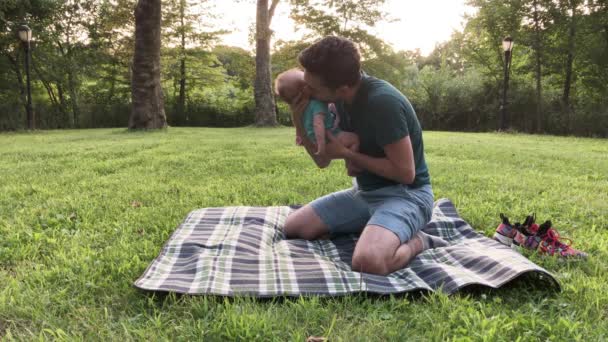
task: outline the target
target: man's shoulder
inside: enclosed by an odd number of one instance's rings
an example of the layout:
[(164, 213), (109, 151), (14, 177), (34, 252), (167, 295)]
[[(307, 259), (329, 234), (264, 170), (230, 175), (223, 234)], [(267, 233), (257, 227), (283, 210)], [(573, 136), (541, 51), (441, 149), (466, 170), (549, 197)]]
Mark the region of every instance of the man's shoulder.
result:
[(401, 113), (407, 115), (415, 115), (415, 112), (411, 104), (405, 95), (400, 91), (388, 82), (380, 79), (375, 78), (369, 85), (367, 100), (368, 108), (388, 113)]
[(384, 89), (379, 89), (369, 93), (367, 99), (368, 106), (372, 107), (393, 108), (401, 107), (405, 104), (406, 100), (405, 96), (398, 91), (388, 91)]
[(404, 94), (391, 84), (384, 80), (372, 77), (371, 76), (368, 84), (368, 88), (367, 97), (369, 102), (384, 101), (401, 101), (405, 99)]

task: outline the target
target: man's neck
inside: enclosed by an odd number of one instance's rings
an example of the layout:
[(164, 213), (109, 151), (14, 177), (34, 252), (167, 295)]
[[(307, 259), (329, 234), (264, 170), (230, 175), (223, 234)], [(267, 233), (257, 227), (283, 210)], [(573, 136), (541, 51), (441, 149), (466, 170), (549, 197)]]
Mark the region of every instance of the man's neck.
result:
[(351, 105), (354, 101), (357, 94), (359, 90), (362, 85), (362, 81), (360, 79), (353, 87), (349, 87), (347, 88), (344, 96), (343, 99), (346, 104)]

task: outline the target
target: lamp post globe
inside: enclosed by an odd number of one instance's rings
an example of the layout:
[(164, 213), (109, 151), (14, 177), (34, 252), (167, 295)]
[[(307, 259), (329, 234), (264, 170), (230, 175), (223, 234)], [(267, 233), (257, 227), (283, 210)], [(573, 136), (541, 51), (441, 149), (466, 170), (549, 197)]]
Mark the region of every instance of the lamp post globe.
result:
[(21, 41), (25, 43), (27, 43), (31, 41), (32, 36), (32, 32), (30, 28), (26, 25), (21, 25), (18, 30), (18, 35)]
[(514, 43), (512, 37), (508, 36), (504, 38), (502, 44), (504, 53), (505, 52), (511, 52), (513, 48)]

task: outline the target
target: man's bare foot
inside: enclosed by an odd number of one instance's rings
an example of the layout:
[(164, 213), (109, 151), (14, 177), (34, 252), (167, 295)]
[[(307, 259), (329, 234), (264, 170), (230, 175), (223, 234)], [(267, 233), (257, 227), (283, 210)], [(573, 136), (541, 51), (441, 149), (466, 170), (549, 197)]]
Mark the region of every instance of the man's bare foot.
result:
[(414, 247), (418, 253), (417, 254), (428, 249), (440, 247), (444, 247), (450, 245), (446, 241), (438, 237), (427, 234), (419, 230), (415, 235), (412, 241), (418, 241), (414, 245), (421, 249), (418, 252), (417, 247)]
[(426, 247), (424, 241), (424, 240), (420, 233), (421, 232), (417, 232), (411, 240), (412, 243), (410, 244), (412, 251), (412, 255), (416, 256), (426, 249), (428, 249), (428, 244)]

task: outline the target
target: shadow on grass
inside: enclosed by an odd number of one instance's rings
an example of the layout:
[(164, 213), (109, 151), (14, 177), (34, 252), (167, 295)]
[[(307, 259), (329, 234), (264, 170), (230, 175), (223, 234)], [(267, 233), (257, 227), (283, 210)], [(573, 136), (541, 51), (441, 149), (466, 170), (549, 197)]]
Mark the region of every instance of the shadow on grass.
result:
[[(444, 295), (441, 291), (417, 290), (387, 295), (367, 292), (360, 292), (336, 296), (318, 295), (285, 296), (267, 297), (259, 297), (246, 295), (230, 296), (208, 295), (196, 295), (168, 292), (139, 290), (142, 296), (155, 303), (158, 308), (168, 305), (203, 297), (216, 303), (228, 303), (232, 304), (246, 302), (265, 304), (278, 304), (295, 303), (303, 299), (316, 300), (321, 304), (326, 304), (337, 301), (351, 302), (384, 301), (395, 299), (417, 302), (425, 301), (435, 294)], [(515, 294), (521, 297), (521, 293), (526, 295), (523, 297), (557, 297), (561, 292), (559, 285), (539, 287), (539, 284), (550, 284), (544, 279), (539, 279), (540, 274), (534, 273), (525, 273), (497, 289), (477, 284), (467, 285), (456, 292), (446, 296), (470, 297), (480, 299), (499, 297), (510, 297)]]

